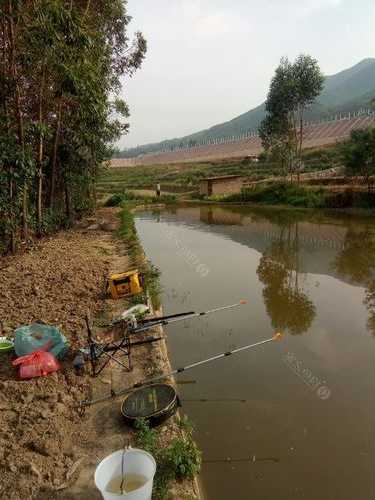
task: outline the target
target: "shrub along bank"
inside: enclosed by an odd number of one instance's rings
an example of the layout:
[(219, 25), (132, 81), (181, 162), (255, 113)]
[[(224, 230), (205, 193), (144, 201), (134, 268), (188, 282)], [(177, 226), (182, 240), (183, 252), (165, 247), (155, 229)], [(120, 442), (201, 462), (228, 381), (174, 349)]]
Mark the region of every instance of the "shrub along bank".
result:
[(207, 198), (210, 201), (215, 201), (237, 203), (257, 203), (267, 205), (282, 205), (305, 208), (360, 208), (371, 209), (375, 208), (375, 192), (359, 192), (352, 189), (348, 189), (342, 192), (330, 192), (324, 189), (310, 189), (300, 185), (286, 183), (276, 183), (269, 185), (257, 186), (253, 188), (244, 188), (241, 192), (225, 196), (214, 196)]

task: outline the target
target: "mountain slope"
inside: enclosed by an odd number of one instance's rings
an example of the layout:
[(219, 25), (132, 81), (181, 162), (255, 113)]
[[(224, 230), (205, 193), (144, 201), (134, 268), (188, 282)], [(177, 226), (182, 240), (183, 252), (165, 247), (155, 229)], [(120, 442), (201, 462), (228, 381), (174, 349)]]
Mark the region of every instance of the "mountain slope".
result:
[[(306, 115), (306, 119), (311, 120), (320, 119), (339, 112), (354, 111), (362, 107), (367, 107), (375, 95), (375, 58), (369, 58), (363, 60), (354, 66), (336, 74), (326, 77), (323, 91), (316, 102)], [(231, 120), (212, 127), (184, 137), (141, 146), (123, 152), (118, 156), (127, 157), (136, 156), (140, 154), (186, 145), (191, 145), (212, 139), (235, 136), (245, 133), (250, 130), (256, 130), (265, 114), (265, 103)]]
[(335, 75), (327, 77), (325, 82), (325, 86), (323, 91), (319, 98), (319, 103), (329, 107), (343, 106), (347, 102), (352, 101), (361, 100), (362, 96), (366, 96), (370, 92), (374, 92), (375, 88), (375, 59), (365, 59), (356, 65)]

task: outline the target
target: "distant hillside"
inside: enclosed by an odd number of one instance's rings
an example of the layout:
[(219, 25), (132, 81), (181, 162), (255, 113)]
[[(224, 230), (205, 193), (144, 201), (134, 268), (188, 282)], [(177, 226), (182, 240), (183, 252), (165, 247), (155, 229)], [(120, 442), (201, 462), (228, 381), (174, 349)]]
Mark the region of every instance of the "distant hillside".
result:
[[(347, 111), (355, 111), (363, 107), (368, 107), (370, 102), (375, 98), (375, 58), (368, 58), (350, 68), (333, 75), (326, 77), (324, 89), (316, 102), (305, 116), (307, 120), (321, 119), (334, 114)], [(193, 146), (208, 140), (241, 135), (249, 131), (257, 129), (265, 113), (265, 103), (229, 121), (181, 138), (172, 139), (153, 144), (149, 144), (121, 152), (117, 157), (133, 157), (142, 154), (185, 146)]]

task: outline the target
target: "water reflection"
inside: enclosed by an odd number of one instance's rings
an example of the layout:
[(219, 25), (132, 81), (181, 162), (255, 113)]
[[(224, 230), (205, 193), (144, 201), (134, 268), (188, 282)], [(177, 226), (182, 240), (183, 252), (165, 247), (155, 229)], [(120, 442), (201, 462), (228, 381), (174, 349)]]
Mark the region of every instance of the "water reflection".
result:
[[(200, 220), (214, 228), (229, 226), (249, 226), (250, 239), (246, 240), (243, 234), (239, 237), (235, 234), (231, 234), (231, 239), (237, 239), (251, 247), (257, 247), (262, 254), (257, 271), (258, 278), (264, 284), (263, 297), (266, 309), (271, 319), (274, 329), (288, 330), (291, 334), (302, 334), (309, 329), (316, 315), (316, 307), (303, 286), (303, 276), (315, 264), (320, 271), (325, 267), (322, 260), (327, 260), (327, 272), (331, 269), (338, 278), (366, 288), (364, 301), (369, 313), (367, 328), (375, 336), (375, 246), (374, 225), (369, 222), (364, 224), (359, 219), (348, 217), (326, 218), (323, 214), (304, 213), (292, 211), (258, 210), (248, 214), (244, 208), (200, 207)], [(257, 244), (261, 238), (262, 248)]]
[(263, 253), (257, 271), (258, 277), (265, 286), (263, 292), (264, 302), (273, 326), (277, 330), (288, 331), (292, 334), (301, 334), (308, 330), (316, 314), (315, 306), (303, 290), (299, 281), (299, 270), (298, 265), (299, 261), (298, 244), (298, 224), (296, 224), (293, 233), (293, 238), (291, 238), (291, 226), (287, 229), (289, 238), (285, 241), (283, 238), (284, 227), (280, 232), (280, 240), (272, 243), (268, 250)]
[(369, 312), (369, 317), (367, 323), (367, 327), (370, 332), (375, 336), (375, 280), (372, 280), (369, 284), (367, 289), (366, 289), (364, 302)]
[(344, 216), (342, 214), (326, 215), (320, 212), (307, 212), (284, 210), (274, 210), (263, 208), (250, 210), (244, 207), (207, 206), (174, 208), (167, 211), (154, 213), (152, 219), (161, 222), (171, 220), (186, 226), (212, 233), (216, 233), (241, 244), (258, 251), (261, 255), (257, 271), (258, 278), (264, 286), (263, 293), (263, 300), (274, 328), (288, 331), (292, 334), (301, 334), (309, 330), (316, 316), (316, 304), (304, 282), (304, 276), (321, 275), (331, 276), (351, 285), (363, 287), (365, 291), (363, 300), (368, 312), (368, 330), (375, 335), (375, 223), (370, 217)]
[(344, 244), (341, 251), (337, 255), (334, 265), (338, 273), (344, 277), (348, 277), (352, 280), (361, 284), (367, 283), (373, 273), (375, 264), (375, 241), (369, 227), (359, 230), (349, 225), (345, 238)]
[(370, 332), (375, 336), (375, 279), (374, 275), (375, 269), (375, 239), (370, 226), (359, 229), (350, 225), (346, 234), (345, 241), (342, 249), (338, 254), (334, 264), (337, 271), (340, 275), (345, 276), (365, 286), (365, 296), (364, 303), (368, 309), (369, 315), (367, 327)]

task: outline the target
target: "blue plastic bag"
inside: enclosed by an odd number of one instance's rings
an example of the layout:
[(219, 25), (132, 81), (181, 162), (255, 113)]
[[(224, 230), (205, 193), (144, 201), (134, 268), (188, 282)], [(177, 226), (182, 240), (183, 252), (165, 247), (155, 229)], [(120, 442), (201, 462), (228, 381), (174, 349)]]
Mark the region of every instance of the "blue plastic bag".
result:
[(63, 334), (56, 327), (44, 324), (34, 323), (34, 324), (22, 326), (15, 330), (15, 335), (14, 348), (17, 356), (24, 356), (44, 348), (48, 346), (47, 350), (51, 353), (58, 359), (62, 359), (65, 355), (69, 347), (69, 343)]

